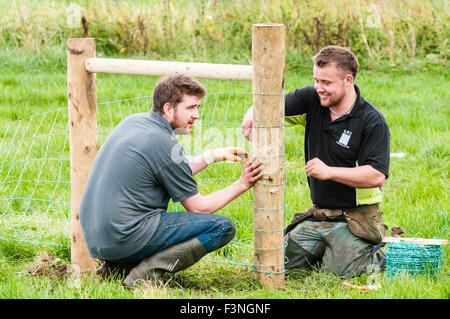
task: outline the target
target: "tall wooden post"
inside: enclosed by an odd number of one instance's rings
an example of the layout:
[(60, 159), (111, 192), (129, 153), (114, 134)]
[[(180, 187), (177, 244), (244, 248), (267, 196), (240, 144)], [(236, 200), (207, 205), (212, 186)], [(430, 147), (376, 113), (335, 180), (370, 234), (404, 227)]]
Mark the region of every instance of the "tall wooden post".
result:
[(94, 259), (90, 257), (84, 238), (79, 218), (79, 208), (82, 195), (89, 173), (92, 164), (98, 150), (97, 106), (96, 97), (96, 77), (95, 73), (90, 73), (86, 71), (85, 65), (86, 59), (95, 57), (96, 48), (95, 45), (95, 39), (91, 38), (67, 39), (67, 63), (68, 85), (69, 128), (70, 136), (70, 165), (71, 187), (71, 248), (72, 270), (78, 272), (90, 270), (94, 269), (96, 264)]
[(252, 31), (252, 76), (253, 98), (253, 151), (257, 158), (264, 166), (263, 176), (254, 187), (254, 258), (255, 270), (262, 284), (270, 289), (275, 289), (284, 285), (284, 192), (285, 180), (284, 157), (284, 97), (285, 51), (285, 27), (281, 24), (254, 24)]

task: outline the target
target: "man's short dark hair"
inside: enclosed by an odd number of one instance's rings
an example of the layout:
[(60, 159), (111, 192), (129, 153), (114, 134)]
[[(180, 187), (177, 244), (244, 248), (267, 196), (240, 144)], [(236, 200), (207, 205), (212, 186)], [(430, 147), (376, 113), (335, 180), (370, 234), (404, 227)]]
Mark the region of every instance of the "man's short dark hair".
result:
[(184, 75), (171, 75), (163, 78), (158, 81), (155, 87), (153, 95), (153, 109), (156, 113), (163, 114), (164, 112), (163, 108), (164, 104), (169, 103), (175, 107), (180, 102), (181, 102), (184, 95), (191, 95), (196, 96), (201, 99), (206, 95), (206, 91), (205, 87), (192, 77)]
[(318, 54), (313, 57), (314, 64), (318, 67), (322, 67), (326, 65), (334, 62), (338, 68), (353, 75), (354, 80), (358, 71), (359, 65), (357, 57), (347, 48), (343, 47), (330, 45), (325, 47), (320, 50)]

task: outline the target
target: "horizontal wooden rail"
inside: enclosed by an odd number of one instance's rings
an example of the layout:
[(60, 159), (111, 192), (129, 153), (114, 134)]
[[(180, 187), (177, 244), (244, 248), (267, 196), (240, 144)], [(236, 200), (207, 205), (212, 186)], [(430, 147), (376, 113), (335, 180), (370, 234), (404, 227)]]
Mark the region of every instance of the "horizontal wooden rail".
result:
[(85, 64), (86, 70), (92, 73), (104, 73), (115, 74), (138, 75), (163, 76), (173, 74), (184, 74), (189, 75), (195, 78), (248, 81), (252, 81), (252, 65), (246, 65), (219, 64), (201, 63), (176, 62), (160, 61), (141, 60), (121, 59), (98, 58), (88, 58)]

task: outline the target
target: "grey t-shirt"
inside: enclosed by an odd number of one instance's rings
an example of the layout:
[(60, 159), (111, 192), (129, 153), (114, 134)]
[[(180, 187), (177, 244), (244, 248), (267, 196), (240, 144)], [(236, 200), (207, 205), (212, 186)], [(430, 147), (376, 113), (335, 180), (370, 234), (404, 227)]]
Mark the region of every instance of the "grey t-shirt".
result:
[(150, 112), (132, 115), (123, 120), (112, 132), (100, 149), (93, 163), (83, 195), (80, 207), (80, 221), (87, 246), (92, 257), (104, 260), (115, 261), (125, 258), (140, 250), (150, 240), (158, 225), (160, 213), (166, 211), (170, 198), (176, 203), (198, 193), (198, 189), (182, 147), (178, 142), (169, 123), (162, 117), (153, 111)]

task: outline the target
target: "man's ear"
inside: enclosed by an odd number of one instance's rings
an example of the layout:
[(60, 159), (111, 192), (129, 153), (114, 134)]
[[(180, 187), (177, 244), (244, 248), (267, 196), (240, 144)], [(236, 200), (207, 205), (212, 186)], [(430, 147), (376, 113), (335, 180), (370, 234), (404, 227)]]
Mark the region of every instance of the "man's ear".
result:
[(345, 85), (348, 86), (353, 86), (354, 82), (353, 75), (349, 73), (347, 75), (346, 73), (345, 80)]
[(165, 103), (163, 106), (163, 114), (164, 114), (169, 117), (172, 117), (174, 112), (174, 109), (171, 103)]

